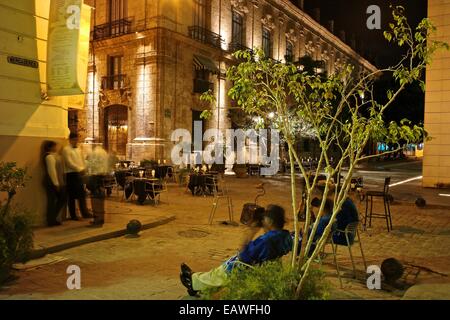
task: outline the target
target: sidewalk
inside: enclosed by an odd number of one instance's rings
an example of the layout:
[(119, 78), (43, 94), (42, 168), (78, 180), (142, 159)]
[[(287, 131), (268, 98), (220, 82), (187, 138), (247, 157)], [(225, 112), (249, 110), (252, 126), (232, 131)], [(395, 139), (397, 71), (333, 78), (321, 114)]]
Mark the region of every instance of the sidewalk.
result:
[(125, 235), (128, 222), (133, 219), (139, 220), (142, 224), (143, 230), (155, 227), (169, 222), (175, 220), (175, 215), (167, 213), (163, 210), (150, 204), (140, 206), (133, 203), (124, 203), (112, 200), (106, 200), (105, 207), (106, 211), (104, 227), (98, 228), (92, 227), (88, 224), (92, 219), (85, 219), (81, 221), (65, 221), (62, 226), (49, 228), (47, 227), (34, 229), (34, 248), (32, 252), (32, 258), (37, 258), (74, 247), (89, 243), (108, 239)]
[[(382, 190), (385, 177), (389, 176), (392, 178), (390, 192), (393, 196), (395, 201), (404, 202), (414, 204), (417, 198), (421, 197), (426, 200), (427, 206), (440, 207), (450, 207), (450, 189), (444, 189), (426, 188), (422, 187), (422, 159), (404, 159), (406, 160), (386, 161), (375, 161), (361, 164), (356, 171), (356, 175), (363, 176), (365, 180), (364, 182), (366, 190)], [(412, 181), (405, 182), (410, 179)]]
[(425, 188), (421, 186), (422, 180), (418, 180), (410, 182), (397, 186), (391, 187), (390, 192), (393, 195), (395, 200), (411, 203), (415, 203), (416, 199), (420, 197), (424, 198), (426, 200), (427, 206), (444, 207), (449, 207), (450, 211), (450, 195), (450, 189), (443, 189)]

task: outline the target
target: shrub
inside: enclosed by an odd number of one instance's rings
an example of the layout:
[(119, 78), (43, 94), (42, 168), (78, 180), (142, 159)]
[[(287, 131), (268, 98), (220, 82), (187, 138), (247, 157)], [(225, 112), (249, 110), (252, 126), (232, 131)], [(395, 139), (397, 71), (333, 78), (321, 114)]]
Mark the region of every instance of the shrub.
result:
[[(224, 287), (220, 289), (213, 289), (204, 293), (203, 299), (242, 300), (296, 300), (296, 287), (301, 277), (299, 272), (295, 271), (288, 265), (283, 264), (281, 261), (272, 261), (252, 268), (244, 267), (236, 267), (232, 272), (228, 284)], [(314, 269), (308, 273), (300, 298), (304, 300), (324, 300), (328, 298), (328, 284), (324, 278), (324, 273), (318, 269)]]
[(4, 281), (9, 275), (13, 263), (18, 262), (24, 262), (28, 260), (33, 244), (33, 240), (32, 219), (29, 213), (11, 207), (9, 208), (1, 207), (0, 222), (0, 283)]
[(7, 193), (7, 201), (0, 204), (0, 284), (8, 278), (12, 266), (14, 262), (25, 262), (29, 257), (33, 244), (33, 240), (32, 219), (30, 214), (11, 205), (12, 199), (16, 193), (17, 189), (24, 186), (27, 179), (26, 170), (22, 168), (18, 168), (15, 163), (2, 163), (0, 165), (0, 191)]

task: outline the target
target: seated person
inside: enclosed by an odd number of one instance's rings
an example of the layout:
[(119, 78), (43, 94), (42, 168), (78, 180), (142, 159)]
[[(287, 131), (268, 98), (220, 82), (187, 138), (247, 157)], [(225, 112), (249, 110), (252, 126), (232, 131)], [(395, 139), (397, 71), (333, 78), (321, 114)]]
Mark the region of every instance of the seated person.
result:
[(223, 286), (227, 283), (229, 276), (235, 265), (257, 265), (261, 263), (279, 258), (291, 251), (292, 247), (292, 239), (289, 232), (283, 229), (285, 222), (285, 212), (282, 207), (275, 205), (269, 205), (266, 209), (263, 217), (262, 226), (265, 230), (264, 234), (256, 239), (245, 244), (240, 252), (236, 255), (232, 257), (220, 266), (208, 272), (200, 272), (194, 273), (186, 264), (182, 264), (180, 278), (182, 283), (188, 290), (189, 295), (194, 296), (200, 291), (210, 288)]
[[(344, 202), (342, 206), (341, 210), (336, 216), (336, 228), (341, 231), (335, 231), (333, 235), (333, 240), (335, 244), (347, 245), (346, 237), (344, 232), (340, 232), (345, 230), (348, 224), (359, 221), (359, 217), (357, 208), (353, 201), (348, 197)], [(354, 240), (353, 235), (349, 234), (349, 239), (351, 245)]]
[[(309, 253), (312, 254), (315, 248), (315, 244), (320, 238), (323, 234), (330, 221), (333, 210), (333, 200), (327, 199), (324, 206), (324, 211), (320, 219), (313, 239), (313, 243), (310, 249)], [(320, 208), (321, 204), (321, 200), (315, 197), (312, 201), (311, 206), (316, 208)], [(298, 249), (297, 254), (300, 254), (303, 236), (300, 234)], [(313, 220), (313, 222), (310, 226), (309, 230), (309, 234), (311, 234), (312, 229), (314, 225), (315, 216), (313, 211), (311, 213)], [(294, 239), (296, 233), (291, 233), (292, 238)], [(335, 227), (333, 225), (333, 230)]]
[[(359, 221), (358, 211), (356, 207), (351, 198), (347, 198), (344, 202), (341, 209), (337, 214), (332, 228), (333, 236), (333, 242), (336, 244), (347, 245), (346, 237), (344, 231), (348, 224)], [(331, 193), (326, 201), (324, 208), (324, 213), (321, 217), (314, 237), (314, 243), (318, 241), (322, 235), (326, 228), (329, 223), (333, 210), (334, 205), (331, 199), (335, 194)], [(321, 204), (321, 200), (315, 198), (312, 202), (312, 207), (318, 208)], [(349, 239), (351, 245), (353, 242), (353, 235), (349, 235)], [(315, 246), (313, 245), (311, 248), (310, 254), (314, 250)], [(301, 246), (301, 237), (299, 243), (299, 249)], [(311, 233), (312, 226), (311, 225), (310, 231)], [(313, 218), (314, 220), (314, 214), (312, 214)]]

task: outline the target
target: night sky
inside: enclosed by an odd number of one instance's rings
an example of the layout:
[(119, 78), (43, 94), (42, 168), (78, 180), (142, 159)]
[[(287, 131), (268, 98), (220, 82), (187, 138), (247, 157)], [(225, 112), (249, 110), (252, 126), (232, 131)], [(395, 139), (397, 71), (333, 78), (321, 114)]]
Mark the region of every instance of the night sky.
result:
[[(401, 52), (387, 42), (383, 36), (383, 31), (388, 28), (388, 23), (392, 21), (391, 11), (389, 7), (390, 4), (404, 6), (411, 26), (416, 26), (421, 20), (427, 16), (427, 0), (394, 0), (390, 1), (378, 0), (305, 0), (305, 9), (312, 17), (314, 8), (320, 7), (321, 11), (321, 22), (324, 26), (328, 26), (328, 21), (334, 19), (335, 23), (335, 34), (338, 35), (340, 30), (345, 30), (348, 43), (353, 34), (356, 38), (357, 50), (359, 52), (371, 62), (380, 68), (398, 62)], [(366, 22), (369, 16), (366, 11), (369, 5), (379, 5), (382, 11), (382, 30), (369, 30), (366, 26)]]

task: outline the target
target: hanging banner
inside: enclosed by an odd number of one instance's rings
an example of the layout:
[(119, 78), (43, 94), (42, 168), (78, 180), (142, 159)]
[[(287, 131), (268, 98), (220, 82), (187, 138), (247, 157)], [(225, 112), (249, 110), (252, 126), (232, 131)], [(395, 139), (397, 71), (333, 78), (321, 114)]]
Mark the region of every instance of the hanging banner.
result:
[(83, 95), (85, 91), (88, 65), (89, 53), (90, 28), (91, 8), (83, 3), (83, 0), (51, 0), (49, 19), (49, 26), (47, 50), (47, 87), (49, 96), (62, 96)]

